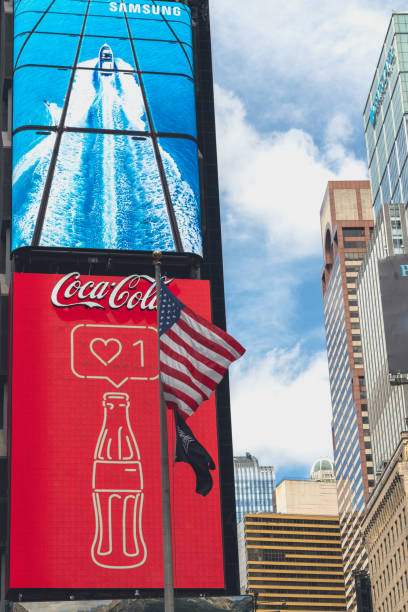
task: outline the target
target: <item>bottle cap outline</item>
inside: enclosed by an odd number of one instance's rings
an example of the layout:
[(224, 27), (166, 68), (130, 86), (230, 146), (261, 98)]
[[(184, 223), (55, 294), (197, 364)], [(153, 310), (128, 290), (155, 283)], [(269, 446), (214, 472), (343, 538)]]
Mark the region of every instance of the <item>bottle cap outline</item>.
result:
[(113, 404), (117, 403), (119, 400), (119, 402), (128, 406), (130, 405), (129, 395), (127, 393), (111, 392), (106, 392), (103, 396), (103, 405), (107, 407), (110, 403), (112, 409), (113, 407), (112, 403)]

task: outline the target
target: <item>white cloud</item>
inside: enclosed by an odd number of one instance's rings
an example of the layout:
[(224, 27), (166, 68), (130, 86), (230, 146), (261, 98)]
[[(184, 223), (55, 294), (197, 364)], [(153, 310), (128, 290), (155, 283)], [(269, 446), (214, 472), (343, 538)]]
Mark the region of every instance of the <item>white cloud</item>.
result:
[(261, 358), (247, 359), (234, 365), (231, 370), (233, 440), (235, 455), (243, 454), (247, 451), (252, 453), (265, 465), (274, 465), (279, 468), (295, 464), (310, 466), (317, 457), (332, 456), (330, 427), (331, 415), (328, 381), (327, 359), (323, 351), (307, 357), (298, 346), (289, 351), (274, 350), (266, 354)]
[(273, 0), (255, 0), (251, 3), (246, 0), (215, 0), (211, 5), (212, 26), (216, 72), (216, 79), (221, 79), (241, 95), (247, 90), (250, 97), (256, 91), (264, 93), (265, 112), (271, 106), (275, 117), (283, 117), (290, 109), (281, 107), (280, 101), (287, 96), (289, 86), (294, 120), (300, 107), (309, 114), (316, 108), (327, 107), (329, 99), (333, 107), (349, 107), (356, 103), (361, 117), (363, 103), (366, 98), (394, 4), (389, 0), (344, 0), (340, 4), (329, 0), (294, 0), (284, 3)]
[(241, 101), (232, 93), (216, 86), (217, 139), (222, 200), (226, 207), (227, 235), (237, 240), (246, 240), (256, 226), (263, 228), (270, 256), (288, 260), (320, 253), (321, 249), (319, 233), (319, 212), (328, 179), (365, 179), (367, 172), (366, 163), (357, 159), (344, 145), (350, 130), (345, 116), (335, 116), (327, 129), (327, 136), (323, 151), (319, 151), (309, 133), (296, 129), (268, 134), (261, 134), (251, 125)]
[(350, 121), (345, 113), (337, 113), (332, 117), (327, 126), (325, 138), (328, 145), (337, 144), (341, 143), (346, 144), (350, 140), (352, 133), (352, 127)]

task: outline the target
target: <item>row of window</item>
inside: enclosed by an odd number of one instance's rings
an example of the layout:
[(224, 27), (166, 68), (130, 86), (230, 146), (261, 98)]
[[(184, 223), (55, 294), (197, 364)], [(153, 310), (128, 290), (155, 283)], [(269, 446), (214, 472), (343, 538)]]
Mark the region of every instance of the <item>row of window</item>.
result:
[(273, 524), (256, 525), (251, 525), (249, 521), (246, 524), (246, 533), (259, 533), (259, 531), (277, 531), (285, 534), (289, 532), (294, 532), (299, 533), (299, 529), (303, 534), (306, 530), (310, 533), (327, 533), (336, 535), (338, 531), (339, 527), (339, 523), (332, 525), (317, 526), (311, 525), (291, 526), (283, 524), (279, 525)]
[(344, 248), (366, 248), (366, 246), (367, 246), (365, 241), (344, 240), (343, 242)]
[(384, 558), (390, 549), (391, 541), (394, 543), (398, 536), (406, 525), (405, 507), (402, 512), (392, 526), (387, 535), (387, 545), (382, 543), (370, 563), (371, 572), (373, 576), (380, 571), (378, 579), (373, 583), (373, 590), (378, 599), (381, 595), (394, 579), (394, 578), (406, 565), (408, 542), (408, 537), (403, 541), (401, 545), (390, 559), (384, 569)]
[(365, 236), (365, 228), (363, 227), (355, 227), (351, 228), (343, 227), (342, 231), (343, 235), (343, 238), (358, 237)]
[[(303, 579), (307, 579), (311, 581), (316, 581), (320, 579), (325, 580), (335, 580), (343, 582), (343, 576), (340, 570), (335, 569), (323, 574), (315, 573), (311, 574), (306, 572), (304, 573), (289, 573), (284, 576), (287, 580), (296, 578)], [(248, 578), (257, 577), (262, 577), (266, 579), (278, 578), (282, 578), (282, 573), (278, 573), (274, 571), (271, 571), (267, 573), (248, 569)]]
[[(279, 594), (285, 595), (285, 597), (290, 596), (294, 597), (294, 599), (303, 603), (307, 604), (308, 602), (313, 603), (337, 603), (345, 605), (345, 601), (344, 597), (317, 597), (309, 597), (313, 594), (310, 592), (304, 591), (300, 589), (298, 591), (292, 590), (283, 589), (279, 589)], [(257, 599), (259, 605), (262, 601), (262, 606), (265, 601), (270, 598), (265, 599), (265, 596), (259, 595)], [(303, 594), (307, 592), (308, 596)], [(275, 598), (277, 593), (275, 593)], [(318, 608), (321, 610), (323, 608)]]
[[(338, 519), (327, 519), (323, 517), (320, 519), (310, 519), (306, 518), (298, 519), (287, 517), (273, 517), (273, 522), (277, 524), (282, 523), (290, 523), (302, 525), (322, 525), (322, 524), (330, 526), (331, 525), (338, 526), (339, 522)], [(247, 522), (257, 522), (264, 523), (264, 527), (271, 524), (266, 521), (265, 517), (259, 517), (247, 516), (246, 519)]]
[[(385, 598), (384, 602), (376, 609), (380, 612), (395, 612), (400, 601), (402, 597), (406, 597), (406, 593), (408, 592), (408, 577), (406, 569), (404, 572), (404, 576), (402, 576), (397, 580), (396, 584)], [(378, 600), (379, 598), (383, 596), (383, 591), (373, 588), (374, 598)], [(405, 603), (402, 608), (403, 612), (406, 612), (406, 608)]]
[[(262, 540), (258, 538), (250, 537), (247, 540), (248, 545), (265, 546), (297, 547), (302, 549), (306, 545), (310, 546), (310, 549), (331, 548), (340, 548), (340, 537), (333, 538), (329, 537), (325, 538), (320, 541), (315, 537), (313, 539), (309, 536), (300, 536), (293, 536), (295, 540), (306, 540), (303, 542), (294, 541), (292, 542), (285, 538), (273, 537), (267, 540)], [(333, 542), (329, 542), (326, 540), (333, 540)]]
[[(331, 572), (331, 567), (335, 566), (334, 571), (339, 571), (342, 566), (342, 557), (340, 553), (335, 558), (327, 558), (326, 553), (319, 558), (310, 558), (307, 556), (296, 557), (292, 554), (286, 558), (284, 551), (264, 550), (264, 558), (261, 560), (269, 562), (264, 564), (258, 562), (253, 565), (249, 565), (247, 569), (256, 570), (266, 569), (273, 570), (323, 571)], [(248, 551), (248, 561), (254, 561), (254, 559), (250, 559), (250, 551)], [(282, 557), (278, 556), (282, 553)]]
[[(317, 565), (336, 563), (342, 560), (341, 550), (336, 546), (337, 550), (329, 550), (319, 551), (310, 549), (298, 551), (287, 551), (288, 557), (286, 558), (284, 550), (272, 549), (248, 548), (248, 561), (281, 561), (290, 559), (290, 562), (294, 564), (305, 562), (310, 564), (315, 560)], [(319, 556), (315, 557), (315, 556), (318, 552)], [(330, 557), (335, 557), (335, 559), (330, 559)], [(281, 553), (283, 556), (279, 557)], [(322, 559), (323, 556), (324, 562)]]
[[(376, 552), (373, 556), (371, 563), (371, 573), (373, 574), (381, 569), (388, 554), (388, 553), (399, 539), (400, 535), (405, 534), (407, 523), (406, 509), (402, 507), (402, 510), (389, 529), (383, 542), (381, 542)], [(405, 560), (405, 548), (403, 552)], [(408, 545), (408, 536), (407, 538), (407, 547)]]
[[(322, 582), (317, 579), (313, 585), (311, 580), (306, 581), (297, 579), (292, 581), (288, 579), (280, 580), (271, 580), (267, 583), (267, 577), (263, 576), (261, 580), (257, 580), (249, 583), (249, 588), (256, 588), (260, 590), (270, 591), (283, 590), (282, 587), (286, 587), (289, 593), (322, 594), (327, 588), (327, 593), (335, 595), (342, 595), (344, 592), (344, 581), (333, 581), (333, 578), (328, 579), (326, 575), (326, 582)], [(301, 587), (301, 590), (296, 588), (294, 587)]]

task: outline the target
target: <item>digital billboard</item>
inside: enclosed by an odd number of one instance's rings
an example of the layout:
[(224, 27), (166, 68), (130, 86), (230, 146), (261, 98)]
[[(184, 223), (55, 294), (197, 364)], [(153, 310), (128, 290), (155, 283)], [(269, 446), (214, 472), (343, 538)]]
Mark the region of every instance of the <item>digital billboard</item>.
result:
[(408, 374), (408, 255), (394, 255), (378, 261), (381, 296), (389, 372), (394, 375), (399, 373)]
[(25, 246), (129, 250), (160, 250), (202, 254), (191, 13), (189, 7), (181, 2), (147, 0), (141, 3), (115, 2), (106, 0), (15, 0), (14, 33), (12, 243), (12, 250)]
[[(10, 589), (159, 589), (163, 586), (160, 448), (155, 284), (152, 277), (134, 275), (128, 278), (83, 276), (74, 272), (64, 276), (20, 273), (13, 274), (11, 324), (11, 396), (10, 549), (8, 585)], [(224, 576), (216, 412), (213, 396), (188, 421), (195, 435), (215, 460), (214, 486), (206, 497), (195, 494), (195, 474), (188, 464), (171, 462), (170, 476), (174, 549), (175, 587), (179, 589), (224, 589)], [(174, 294), (203, 317), (210, 318), (209, 282), (194, 280), (172, 280), (169, 286)], [(169, 457), (174, 457), (175, 441), (173, 415), (168, 411)]]
[[(214, 612), (218, 611), (229, 612), (253, 612), (253, 601), (251, 596), (237, 596), (233, 597), (221, 597), (175, 598), (175, 612)], [(113, 612), (118, 610), (118, 600), (88, 601), (80, 601), (72, 602), (34, 602), (13, 604), (9, 603), (11, 612), (78, 612), (79, 609), (82, 612)], [(120, 600), (120, 612), (163, 612), (163, 599), (134, 599), (132, 600)]]

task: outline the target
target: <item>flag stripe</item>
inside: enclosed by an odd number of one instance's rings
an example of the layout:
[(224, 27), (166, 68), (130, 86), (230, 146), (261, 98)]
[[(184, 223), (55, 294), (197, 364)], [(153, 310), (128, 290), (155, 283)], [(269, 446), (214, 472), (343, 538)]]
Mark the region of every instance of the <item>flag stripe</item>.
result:
[[(171, 346), (178, 348), (176, 344), (171, 339), (166, 337), (163, 342), (160, 343), (161, 358), (172, 360), (174, 367), (177, 367), (176, 364), (186, 368), (186, 369), (194, 379), (209, 389), (213, 390), (222, 377), (220, 374), (191, 358), (186, 357), (175, 351)], [(209, 376), (206, 376), (204, 372), (208, 372)]]
[(169, 393), (173, 395), (177, 400), (182, 402), (186, 406), (194, 412), (197, 408), (199, 403), (194, 400), (190, 395), (184, 393), (173, 385), (168, 385), (165, 383), (163, 383), (163, 389), (165, 393)]
[(223, 342), (225, 347), (234, 354), (236, 360), (244, 354), (245, 350), (240, 343), (236, 341), (233, 337), (223, 330), (219, 328), (196, 313), (186, 306), (185, 306), (182, 312), (193, 319), (207, 330), (207, 335), (220, 344)]
[(192, 319), (188, 317), (182, 312), (179, 320), (177, 324), (181, 329), (199, 343), (230, 362), (234, 360), (235, 358), (232, 352), (227, 350), (222, 346), (203, 335), (206, 330), (200, 331), (201, 326)]
[(203, 384), (193, 376), (186, 366), (181, 363), (180, 362), (170, 358), (164, 353), (162, 353), (161, 358), (162, 367), (167, 374), (178, 378), (187, 384), (192, 384), (206, 399), (210, 396), (213, 389), (208, 387)]
[(199, 333), (203, 335), (204, 334), (213, 342), (225, 348), (233, 357), (232, 361), (236, 360), (242, 355), (245, 350), (234, 338), (225, 332), (224, 332), (189, 309), (186, 306), (182, 311), (181, 316), (185, 321)]
[(182, 329), (178, 323), (177, 323), (172, 326), (171, 331), (174, 333), (193, 349), (200, 354), (209, 360), (213, 363), (214, 362), (225, 369), (230, 365), (231, 361), (216, 353), (199, 342), (193, 338), (191, 334), (186, 332)]
[(190, 416), (195, 413), (194, 412), (190, 407), (180, 400), (174, 395), (168, 392), (164, 392), (164, 398), (167, 404), (168, 403), (172, 403), (180, 410), (188, 416)]
[(181, 347), (187, 352), (188, 358), (191, 356), (201, 364), (201, 363), (218, 373), (221, 377), (225, 374), (226, 368), (221, 366), (203, 355), (195, 350), (177, 334), (171, 329), (166, 332), (166, 336), (172, 340), (178, 347), (175, 349), (179, 351)]
[(193, 399), (193, 400), (198, 406), (207, 398), (191, 384), (187, 384), (183, 381), (173, 376), (169, 375), (166, 371), (167, 367), (163, 365), (161, 372), (161, 377), (164, 384), (170, 388), (180, 391)]
[(160, 342), (162, 351), (177, 361), (185, 365), (194, 377), (202, 382), (207, 386), (213, 389), (219, 383), (222, 378), (221, 374), (200, 361), (191, 356), (186, 350), (171, 339), (168, 334), (162, 337)]

